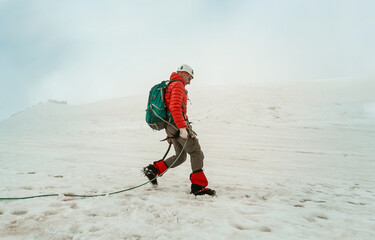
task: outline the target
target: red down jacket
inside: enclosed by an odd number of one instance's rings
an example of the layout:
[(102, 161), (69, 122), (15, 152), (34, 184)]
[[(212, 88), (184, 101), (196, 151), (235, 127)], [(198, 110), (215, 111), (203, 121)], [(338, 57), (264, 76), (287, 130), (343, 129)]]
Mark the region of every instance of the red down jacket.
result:
[(187, 93), (185, 89), (185, 82), (179, 73), (173, 72), (170, 77), (170, 80), (181, 80), (179, 81), (175, 81), (169, 84), (168, 88), (165, 94), (165, 100), (167, 109), (170, 111), (174, 121), (178, 129), (182, 128), (187, 126), (186, 122), (185, 122), (183, 114), (187, 117), (186, 115), (187, 97)]

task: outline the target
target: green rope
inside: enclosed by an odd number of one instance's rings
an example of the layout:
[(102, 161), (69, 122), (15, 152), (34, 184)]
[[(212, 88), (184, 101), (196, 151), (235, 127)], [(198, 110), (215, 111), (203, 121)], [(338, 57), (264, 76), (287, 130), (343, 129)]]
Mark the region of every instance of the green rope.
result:
[(0, 200), (17, 200), (26, 199), (37, 198), (46, 197), (59, 196), (59, 194), (48, 194), (44, 195), (38, 195), (34, 196), (22, 197), (18, 197), (4, 198), (0, 198)]
[[(158, 178), (159, 176), (158, 174), (156, 177), (146, 182), (136, 186), (122, 190), (114, 192), (100, 194), (90, 195), (86, 195), (66, 194), (61, 194), (61, 197), (62, 196), (67, 197), (76, 197), (89, 198), (100, 197), (118, 194), (124, 192), (139, 188), (145, 185)], [(23, 197), (0, 198), (0, 201), (5, 200), (20, 200), (36, 198), (51, 197), (55, 197), (60, 196), (59, 194), (47, 194), (43, 195), (39, 195)], [(163, 173), (163, 174), (169, 170), (177, 161), (180, 157), (184, 150), (188, 141), (189, 137), (188, 137), (185, 142), (183, 147), (180, 153), (176, 159)]]

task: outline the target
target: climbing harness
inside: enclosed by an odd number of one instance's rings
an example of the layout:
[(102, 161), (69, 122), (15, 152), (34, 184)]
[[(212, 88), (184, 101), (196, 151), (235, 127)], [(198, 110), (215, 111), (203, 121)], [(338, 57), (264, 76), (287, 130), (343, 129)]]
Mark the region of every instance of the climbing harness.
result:
[[(108, 196), (113, 195), (132, 190), (139, 188), (145, 185), (158, 178), (160, 176), (159, 175), (154, 178), (146, 182), (139, 185), (122, 190), (114, 192), (100, 194), (88, 195), (65, 194), (48, 194), (31, 196), (21, 197), (16, 197), (0, 198), (0, 201), (5, 200), (20, 200), (36, 198), (51, 197), (59, 197), (57, 196), (66, 197), (73, 197), (90, 198)], [(164, 172), (164, 173), (168, 171), (177, 161), (180, 157), (182, 153), (183, 153), (189, 138), (189, 135), (186, 140), (180, 153), (176, 159)], [(169, 143), (169, 146), (167, 151), (162, 160), (164, 160), (168, 153), (171, 147), (171, 143)]]

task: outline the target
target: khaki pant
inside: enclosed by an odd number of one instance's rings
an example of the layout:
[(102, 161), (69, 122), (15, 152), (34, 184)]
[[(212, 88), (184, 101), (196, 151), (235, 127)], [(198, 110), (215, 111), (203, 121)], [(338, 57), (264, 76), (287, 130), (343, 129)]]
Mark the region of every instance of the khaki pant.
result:
[[(190, 155), (191, 167), (193, 172), (197, 171), (203, 168), (203, 163), (204, 155), (201, 149), (199, 142), (197, 138), (191, 138), (190, 135), (186, 144), (185, 148), (178, 160), (173, 164), (172, 168), (176, 167), (185, 162), (188, 154)], [(168, 158), (164, 161), (168, 167), (174, 162), (181, 152), (186, 140), (178, 136), (177, 138), (172, 138), (172, 142), (175, 150), (175, 155)], [(166, 131), (168, 137), (172, 137), (177, 134), (177, 130), (168, 124)]]

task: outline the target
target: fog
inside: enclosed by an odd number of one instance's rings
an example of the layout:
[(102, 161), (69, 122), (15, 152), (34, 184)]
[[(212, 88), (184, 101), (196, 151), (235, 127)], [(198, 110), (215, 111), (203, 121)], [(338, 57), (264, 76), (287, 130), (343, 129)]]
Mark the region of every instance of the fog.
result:
[(375, 74), (375, 32), (374, 1), (215, 1), (211, 0), (177, 1), (45, 1), (11, 1), (1, 0), (0, 8), (0, 121), (32, 105), (52, 99), (66, 101), (70, 104), (78, 104), (116, 97), (145, 94), (153, 84), (165, 79), (182, 63), (190, 64), (194, 68), (196, 75), (192, 83), (195, 87), (221, 84), (252, 83), (273, 84), (339, 78), (351, 79), (374, 78)]

